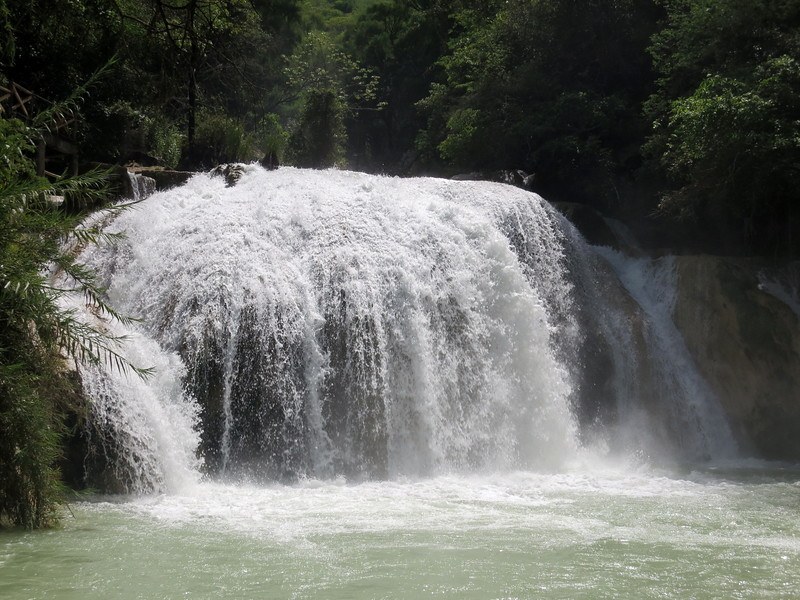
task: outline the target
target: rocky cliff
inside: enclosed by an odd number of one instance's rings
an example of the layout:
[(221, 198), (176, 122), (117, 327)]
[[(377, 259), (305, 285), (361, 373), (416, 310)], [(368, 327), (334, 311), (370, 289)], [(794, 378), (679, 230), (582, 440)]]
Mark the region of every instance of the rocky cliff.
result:
[(797, 288), (794, 283), (800, 281), (800, 263), (781, 266), (767, 265), (763, 261), (705, 256), (684, 256), (677, 259), (678, 289), (674, 309), (674, 320), (701, 372), (716, 393), (727, 414), (732, 428), (742, 446), (766, 458), (800, 460), (800, 317), (797, 313)]

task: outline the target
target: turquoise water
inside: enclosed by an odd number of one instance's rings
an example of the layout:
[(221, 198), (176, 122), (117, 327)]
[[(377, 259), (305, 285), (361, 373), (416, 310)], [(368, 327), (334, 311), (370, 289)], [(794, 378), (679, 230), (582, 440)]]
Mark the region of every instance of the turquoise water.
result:
[(519, 473), (359, 484), (311, 481), (292, 486), (255, 487), (202, 483), (178, 494), (135, 498), (101, 498), (73, 504), (60, 529), (42, 532), (7, 532), (0, 535), (0, 597), (9, 599), (182, 598), (792, 598), (800, 596), (800, 471), (759, 467), (673, 471), (592, 469), (558, 474)]

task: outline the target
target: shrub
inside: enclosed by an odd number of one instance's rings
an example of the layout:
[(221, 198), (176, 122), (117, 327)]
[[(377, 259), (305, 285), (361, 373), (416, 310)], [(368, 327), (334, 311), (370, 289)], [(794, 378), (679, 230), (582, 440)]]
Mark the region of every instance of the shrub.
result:
[(284, 157), (289, 139), (289, 135), (280, 123), (277, 115), (270, 113), (261, 120), (257, 126), (255, 134), (255, 144), (261, 155), (271, 154), (282, 161)]
[(209, 168), (223, 163), (252, 161), (257, 158), (253, 145), (252, 139), (246, 133), (241, 123), (225, 115), (213, 113), (200, 113), (194, 139), (193, 146), (190, 150), (190, 160), (199, 166)]
[(315, 90), (306, 93), (300, 118), (289, 140), (289, 160), (299, 167), (322, 168), (344, 165), (346, 133), (344, 123), (344, 107), (334, 90)]

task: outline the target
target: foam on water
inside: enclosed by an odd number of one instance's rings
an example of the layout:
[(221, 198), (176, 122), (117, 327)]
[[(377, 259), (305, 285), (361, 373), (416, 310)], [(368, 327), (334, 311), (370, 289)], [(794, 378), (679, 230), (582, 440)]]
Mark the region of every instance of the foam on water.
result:
[[(396, 534), (403, 531), (450, 534), (473, 532), (530, 531), (543, 538), (549, 530), (561, 544), (570, 539), (586, 543), (614, 537), (624, 539), (651, 539), (683, 545), (692, 543), (686, 536), (692, 534), (697, 542), (715, 540), (730, 545), (753, 545), (754, 539), (739, 539), (734, 522), (740, 502), (749, 511), (758, 511), (757, 486), (739, 478), (728, 480), (712, 471), (662, 474), (633, 470), (625, 472), (606, 467), (592, 473), (571, 470), (558, 474), (513, 472), (491, 475), (446, 476), (415, 480), (377, 481), (351, 485), (341, 481), (307, 480), (295, 485), (254, 486), (207, 483), (193, 489), (191, 495), (169, 495), (140, 498), (124, 504), (94, 503), (83, 508), (102, 512), (113, 510), (155, 521), (168, 528), (200, 528), (207, 534), (219, 533), (241, 535), (267, 543), (310, 548), (321, 538), (368, 534)], [(800, 553), (800, 543), (788, 536), (759, 538), (758, 544), (768, 547), (774, 544)], [(771, 492), (787, 498), (796, 493), (797, 483), (781, 483), (766, 475)], [(648, 514), (648, 518), (639, 522), (614, 514), (614, 505), (625, 506)], [(670, 506), (681, 506), (691, 511), (680, 516), (668, 513)], [(668, 511), (659, 522), (658, 517), (661, 510)], [(718, 512), (708, 515), (710, 506)]]
[(66, 600), (155, 597), (345, 599), (437, 597), (451, 599), (516, 598), (795, 598), (800, 587), (800, 552), (796, 477), (719, 479), (708, 473), (663, 476), (634, 471), (600, 470), (552, 474), (520, 473), (438, 477), (416, 480), (373, 481), (351, 486), (338, 481), (307, 480), (291, 486), (273, 484), (259, 487), (205, 483), (187, 495), (162, 495), (111, 502), (79, 503), (55, 536), (15, 531), (0, 540), (0, 595), (11, 598), (58, 598)]

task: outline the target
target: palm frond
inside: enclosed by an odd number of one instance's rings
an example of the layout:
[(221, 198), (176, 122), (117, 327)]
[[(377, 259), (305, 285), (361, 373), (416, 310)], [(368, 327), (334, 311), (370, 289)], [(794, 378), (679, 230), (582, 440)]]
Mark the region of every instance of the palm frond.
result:
[(152, 367), (143, 368), (135, 365), (126, 358), (119, 350), (123, 343), (127, 341), (127, 336), (117, 336), (101, 330), (76, 318), (74, 312), (67, 310), (60, 314), (56, 324), (57, 339), (60, 347), (77, 360), (81, 362), (96, 365), (103, 365), (111, 370), (116, 370), (126, 375), (132, 372), (139, 377), (147, 379), (155, 372)]
[(124, 325), (131, 325), (139, 321), (139, 320), (120, 313), (106, 302), (105, 297), (106, 290), (98, 285), (96, 273), (85, 265), (67, 260), (63, 260), (58, 266), (78, 285), (73, 289), (68, 291), (83, 293), (86, 306), (93, 310), (99, 316), (105, 316)]
[(104, 243), (115, 243), (125, 239), (125, 232), (116, 232), (112, 233), (106, 232), (99, 226), (94, 226), (90, 227), (79, 227), (75, 228), (70, 232), (75, 238), (78, 243), (85, 244), (98, 245)]
[(88, 97), (90, 88), (94, 86), (98, 81), (109, 74), (118, 61), (118, 57), (115, 55), (102, 66), (83, 84), (77, 88), (65, 99), (52, 105), (37, 114), (32, 123), (33, 127), (36, 131), (45, 131), (52, 132), (52, 128), (56, 127), (59, 121), (64, 121), (78, 114), (80, 104)]

